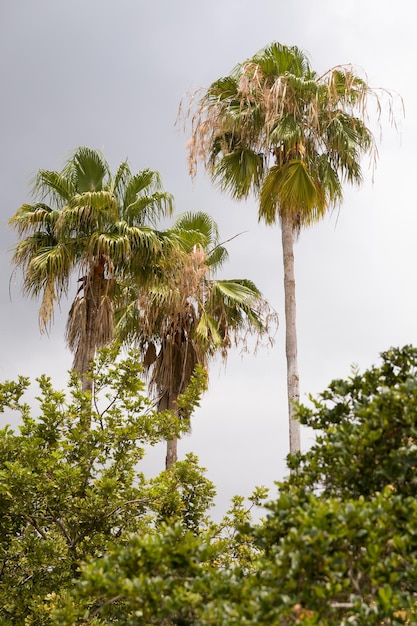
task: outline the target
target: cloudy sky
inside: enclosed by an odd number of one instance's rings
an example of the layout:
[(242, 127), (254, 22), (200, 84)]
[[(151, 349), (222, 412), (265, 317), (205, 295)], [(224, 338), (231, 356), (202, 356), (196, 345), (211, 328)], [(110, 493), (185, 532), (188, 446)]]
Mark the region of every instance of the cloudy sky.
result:
[[(407, 113), (396, 133), (385, 118), (378, 166), (372, 183), (372, 172), (364, 162), (365, 181), (361, 189), (347, 189), (341, 209), (301, 235), (296, 247), (296, 266), (301, 396), (322, 391), (333, 378), (348, 375), (352, 364), (367, 368), (387, 347), (417, 342), (416, 248), (417, 216), (414, 193), (417, 95), (414, 77), (414, 3), (410, 0), (352, 0), (347, 3), (324, 0), (285, 2), (278, 0), (176, 0), (3, 0), (0, 4), (0, 199), (0, 291), (1, 338), (0, 379), (48, 373), (59, 388), (64, 386), (71, 358), (62, 338), (69, 303), (63, 301), (49, 336), (39, 336), (36, 304), (20, 297), (20, 276), (11, 277), (10, 251), (16, 237), (6, 224), (17, 208), (30, 198), (30, 180), (39, 168), (61, 169), (70, 152), (83, 145), (102, 150), (113, 169), (127, 157), (135, 171), (147, 167), (160, 171), (165, 189), (175, 194), (176, 211), (205, 210), (218, 222), (223, 240), (246, 231), (228, 244), (230, 259), (222, 274), (226, 278), (243, 277), (253, 279), (283, 319), (283, 294), (279, 227), (267, 228), (257, 223), (255, 200), (237, 204), (211, 187), (202, 170), (193, 185), (187, 173), (186, 148), (187, 135), (174, 124), (183, 94), (207, 85), (274, 40), (307, 50), (314, 68), (320, 73), (337, 64), (352, 63), (365, 69), (371, 86), (391, 89), (402, 95)], [(272, 485), (286, 474), (284, 458), (288, 450), (284, 344), (283, 323), (272, 349), (241, 358), (238, 352), (231, 354), (227, 368), (212, 366), (210, 389), (194, 419), (192, 435), (180, 443), (180, 456), (194, 450), (218, 487), (220, 508), (236, 493), (247, 495), (256, 484)], [(163, 466), (164, 450), (161, 446), (151, 453), (146, 466), (151, 473)], [(303, 447), (311, 444), (311, 434), (303, 431)]]

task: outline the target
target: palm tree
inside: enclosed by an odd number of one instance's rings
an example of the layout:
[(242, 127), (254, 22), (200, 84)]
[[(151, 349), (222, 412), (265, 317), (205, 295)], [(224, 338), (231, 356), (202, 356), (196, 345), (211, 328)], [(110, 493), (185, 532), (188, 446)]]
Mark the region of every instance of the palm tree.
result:
[[(146, 295), (131, 284), (127, 304), (119, 313), (117, 331), (121, 339), (138, 343), (144, 356), (144, 363), (150, 373), (150, 384), (156, 394), (158, 410), (172, 409), (180, 418), (187, 419), (178, 405), (178, 398), (186, 389), (197, 366), (207, 368), (209, 360), (218, 353), (226, 360), (230, 346), (239, 343), (247, 348), (248, 334), (256, 334), (256, 342), (269, 333), (270, 324), (274, 315), (254, 284), (248, 280), (214, 280), (214, 274), (227, 258), (226, 248), (219, 244), (217, 225), (206, 213), (194, 213), (186, 213), (179, 217), (169, 234), (179, 245), (162, 263), (162, 279), (151, 286)], [(177, 459), (177, 436), (167, 441), (166, 468), (170, 467)]]
[(300, 431), (298, 421), (294, 419), (295, 404), (299, 399), (299, 379), (297, 359), (296, 308), (294, 266), (294, 242), (302, 228), (322, 218), (327, 211), (341, 202), (343, 182), (360, 184), (362, 180), (360, 161), (364, 153), (376, 158), (375, 138), (367, 125), (367, 107), (370, 96), (374, 96), (379, 107), (380, 97), (352, 67), (338, 66), (319, 76), (311, 68), (306, 54), (298, 48), (272, 43), (249, 60), (237, 66), (229, 75), (214, 82), (202, 95), (192, 118), (192, 138), (189, 145), (190, 173), (194, 177), (198, 161), (202, 161), (216, 184), (235, 199), (245, 198), (253, 192), (259, 200), (259, 218), (268, 224), (281, 223), (284, 277), (288, 405), (289, 409), (290, 453), (300, 450)]
[(115, 277), (135, 269), (140, 270), (142, 281), (152, 272), (154, 254), (161, 254), (162, 239), (154, 229), (156, 218), (172, 213), (172, 196), (162, 190), (158, 173), (147, 169), (132, 175), (128, 162), (122, 162), (113, 177), (107, 162), (99, 152), (81, 146), (69, 159), (61, 172), (40, 170), (35, 177), (33, 192), (35, 203), (22, 205), (11, 219), (10, 224), (17, 229), (21, 239), (15, 247), (13, 262), (23, 270), (23, 291), (26, 296), (42, 296), (39, 318), (41, 331), (45, 330), (52, 320), (54, 307), (68, 291), (74, 272), (78, 271), (78, 290), (69, 313), (66, 335), (68, 344), (74, 355), (74, 368), (79, 372), (84, 390), (92, 390), (88, 370), (97, 348), (109, 343), (113, 336), (113, 301), (117, 285)]

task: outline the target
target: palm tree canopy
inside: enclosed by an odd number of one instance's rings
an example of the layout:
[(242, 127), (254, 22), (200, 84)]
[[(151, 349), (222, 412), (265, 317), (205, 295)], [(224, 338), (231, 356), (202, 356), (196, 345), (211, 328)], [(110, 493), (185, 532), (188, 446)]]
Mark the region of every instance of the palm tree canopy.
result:
[(246, 344), (249, 335), (255, 335), (258, 340), (269, 336), (276, 318), (258, 289), (251, 281), (242, 279), (226, 280), (215, 280), (215, 273), (227, 259), (227, 251), (219, 241), (217, 224), (205, 212), (181, 214), (168, 234), (180, 246), (171, 248), (171, 254), (162, 260), (162, 278), (151, 286), (145, 294), (132, 287), (131, 282), (127, 288), (125, 305), (118, 310), (116, 332), (121, 339), (138, 343), (142, 348), (145, 366), (151, 370), (151, 383), (160, 398), (170, 395), (175, 397), (186, 389), (197, 364), (206, 367), (209, 359), (219, 352), (225, 359), (232, 344)]
[(134, 273), (138, 282), (152, 275), (156, 255), (163, 255), (167, 240), (154, 229), (157, 218), (171, 214), (173, 202), (171, 195), (163, 190), (158, 173), (148, 169), (133, 174), (127, 161), (122, 162), (113, 177), (108, 163), (98, 151), (81, 146), (68, 160), (61, 172), (40, 169), (33, 182), (34, 203), (21, 205), (9, 223), (17, 229), (20, 239), (14, 250), (13, 262), (23, 270), (23, 293), (30, 296), (42, 296), (39, 319), (42, 332), (51, 321), (55, 304), (67, 294), (72, 276), (77, 270), (79, 287), (69, 313), (66, 335), (68, 345), (75, 354), (73, 367), (83, 375), (87, 371), (96, 349), (112, 341), (114, 326), (114, 302), (118, 288), (116, 277), (120, 280), (126, 274)]
[(69, 159), (61, 172), (40, 169), (33, 181), (33, 194), (37, 202), (22, 205), (9, 222), (16, 228), (21, 239), (14, 249), (13, 263), (23, 270), (23, 290), (26, 295), (33, 296), (43, 295), (40, 313), (40, 324), (43, 331), (51, 320), (54, 303), (67, 293), (72, 272), (76, 269), (83, 275), (100, 259), (106, 264), (106, 273), (111, 276), (116, 266), (121, 267), (136, 258), (137, 265), (143, 264), (145, 256), (159, 247), (161, 242), (153, 229), (157, 218), (171, 214), (173, 201), (171, 195), (163, 191), (158, 173), (147, 169), (133, 175), (127, 161), (123, 162), (112, 176), (107, 162), (99, 152), (82, 146)]
[[(291, 213), (295, 229), (319, 219), (327, 209), (336, 205), (342, 198), (343, 182), (360, 183), (362, 179), (360, 163), (362, 155), (376, 156), (376, 146), (373, 134), (367, 124), (367, 107), (370, 98), (375, 98), (378, 110), (381, 95), (370, 87), (352, 66), (337, 66), (319, 77), (312, 69), (306, 53), (295, 46), (289, 47), (275, 42), (263, 49), (250, 59), (236, 66), (230, 75), (216, 81), (203, 93), (192, 119), (192, 139), (190, 143), (190, 171), (194, 176), (198, 161), (202, 161), (219, 187), (236, 199), (247, 197), (252, 191), (260, 197), (259, 218), (272, 224), (285, 213)], [(387, 91), (388, 97), (392, 102), (392, 95)]]

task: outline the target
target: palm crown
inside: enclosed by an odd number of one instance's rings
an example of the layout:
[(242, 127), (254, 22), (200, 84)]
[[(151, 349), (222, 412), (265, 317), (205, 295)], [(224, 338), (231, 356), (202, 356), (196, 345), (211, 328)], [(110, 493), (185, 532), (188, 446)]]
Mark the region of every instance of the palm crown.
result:
[(229, 75), (212, 83), (201, 99), (193, 120), (193, 138), (190, 144), (190, 172), (194, 173), (198, 160), (203, 160), (216, 183), (235, 198), (246, 197), (252, 190), (260, 194), (259, 217), (270, 224), (285, 212), (292, 213), (295, 225), (303, 226), (322, 216), (325, 210), (341, 200), (343, 181), (360, 183), (362, 178), (360, 160), (361, 154), (377, 155), (373, 136), (366, 124), (366, 108), (369, 97), (376, 94), (352, 67), (340, 66), (318, 76), (311, 68), (306, 54), (298, 48), (273, 43), (246, 62), (238, 65)]
[(162, 239), (153, 228), (156, 219), (172, 212), (172, 197), (162, 190), (159, 174), (147, 169), (133, 175), (127, 162), (123, 162), (112, 177), (108, 164), (99, 152), (83, 147), (75, 151), (61, 172), (41, 170), (37, 173), (34, 183), (35, 204), (23, 204), (9, 222), (17, 229), (21, 239), (14, 251), (13, 261), (24, 270), (23, 292), (31, 296), (42, 295), (40, 314), (40, 326), (43, 331), (51, 320), (55, 303), (68, 291), (74, 270), (79, 272), (79, 288), (68, 318), (67, 337), (69, 345), (75, 354), (74, 365), (82, 374), (86, 372), (97, 348), (109, 342), (113, 333), (113, 308), (112, 291), (115, 286), (114, 276), (135, 267), (144, 274), (152, 269), (152, 255), (161, 250)]

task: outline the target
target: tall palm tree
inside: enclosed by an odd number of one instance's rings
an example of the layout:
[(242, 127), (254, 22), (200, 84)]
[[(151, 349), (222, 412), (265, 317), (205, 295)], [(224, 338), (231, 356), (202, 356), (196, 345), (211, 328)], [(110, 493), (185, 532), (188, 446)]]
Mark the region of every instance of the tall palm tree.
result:
[[(156, 396), (159, 410), (171, 409), (187, 420), (177, 405), (179, 395), (183, 393), (189, 384), (197, 365), (207, 369), (209, 360), (219, 352), (225, 360), (233, 343), (247, 346), (248, 334), (254, 334), (257, 342), (270, 332), (270, 324), (274, 315), (254, 284), (248, 280), (216, 280), (214, 274), (227, 258), (226, 248), (219, 244), (218, 226), (206, 213), (185, 213), (178, 218), (169, 235), (180, 245), (172, 248), (172, 254), (162, 261), (162, 279), (151, 286), (145, 295), (131, 283), (127, 305), (119, 311), (117, 331), (122, 339), (137, 342), (143, 351), (145, 366), (150, 370), (150, 382)], [(173, 437), (167, 444), (166, 468), (170, 467), (177, 459), (177, 438)]]
[(74, 354), (74, 368), (81, 374), (83, 390), (91, 390), (91, 380), (88, 374), (89, 366), (94, 357), (96, 349), (108, 343), (113, 338), (113, 302), (116, 285), (115, 276), (140, 268), (142, 280), (146, 278), (146, 270), (151, 274), (153, 255), (161, 253), (162, 239), (154, 229), (156, 219), (172, 213), (172, 196), (162, 190), (158, 173), (147, 169), (132, 175), (128, 162), (121, 163), (115, 174), (111, 175), (109, 165), (99, 152), (85, 147), (80, 147), (69, 159), (61, 172), (40, 170), (35, 177), (33, 192), (36, 201), (32, 204), (23, 204), (11, 219), (10, 224), (17, 229), (20, 239), (14, 250), (14, 264), (23, 270), (23, 293), (30, 296), (42, 296), (39, 318), (41, 331), (45, 330), (52, 319), (55, 304), (68, 293), (71, 277), (78, 271), (78, 290), (69, 313), (66, 336), (70, 348)]
[(281, 225), (284, 275), (288, 406), (289, 411), (290, 453), (300, 450), (300, 425), (294, 418), (295, 403), (299, 400), (299, 379), (297, 359), (296, 308), (294, 266), (294, 242), (302, 228), (322, 218), (329, 209), (341, 202), (343, 182), (360, 184), (362, 180), (360, 161), (364, 153), (376, 158), (376, 149), (373, 135), (367, 124), (367, 106), (370, 97), (374, 95), (379, 106), (379, 96), (352, 67), (338, 66), (320, 76), (313, 71), (305, 53), (298, 48), (273, 43), (248, 60), (236, 66), (231, 74), (214, 82), (203, 92), (192, 118), (192, 138), (190, 142), (190, 172), (194, 176), (198, 162), (202, 161), (216, 184), (235, 199), (245, 198), (253, 192), (259, 200), (259, 219), (271, 225), (278, 221)]

